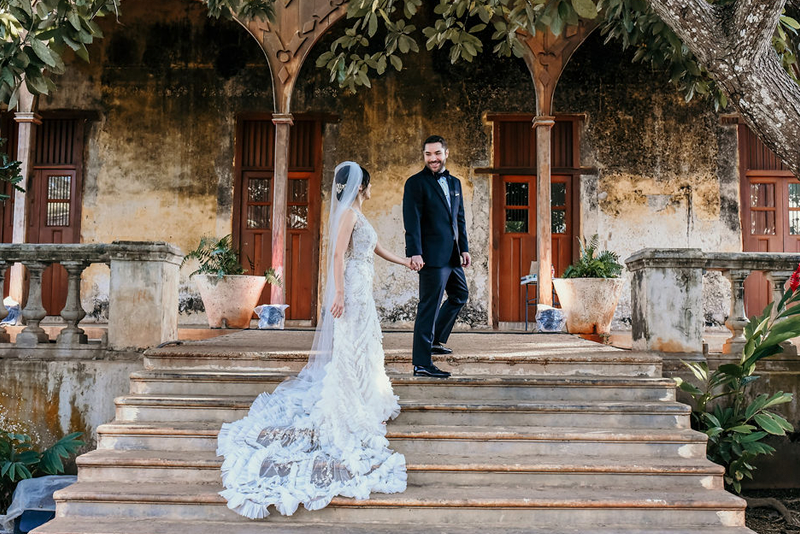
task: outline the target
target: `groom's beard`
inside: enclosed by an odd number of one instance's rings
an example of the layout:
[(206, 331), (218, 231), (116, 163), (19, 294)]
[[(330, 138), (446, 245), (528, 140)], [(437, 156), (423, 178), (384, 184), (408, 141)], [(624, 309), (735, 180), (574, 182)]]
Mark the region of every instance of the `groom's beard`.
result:
[(435, 174), (436, 173), (440, 173), (444, 171), (445, 167), (443, 160), (438, 162), (434, 162), (426, 163), (426, 167), (432, 172)]

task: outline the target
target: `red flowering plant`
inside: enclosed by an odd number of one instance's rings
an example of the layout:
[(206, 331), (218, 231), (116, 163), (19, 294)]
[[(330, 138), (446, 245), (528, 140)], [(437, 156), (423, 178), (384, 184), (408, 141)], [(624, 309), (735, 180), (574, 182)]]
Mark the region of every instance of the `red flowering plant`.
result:
[(784, 417), (770, 410), (775, 406), (793, 401), (793, 394), (780, 391), (772, 395), (763, 393), (752, 399), (747, 394), (750, 385), (759, 378), (754, 372), (759, 361), (782, 352), (782, 343), (800, 335), (800, 306), (794, 305), (800, 301), (800, 265), (789, 280), (789, 286), (778, 303), (770, 303), (758, 317), (751, 318), (744, 331), (746, 342), (740, 362), (721, 365), (711, 373), (707, 362), (683, 362), (700, 382), (698, 386), (676, 377), (679, 387), (693, 398), (692, 426), (708, 435), (707, 458), (727, 468), (724, 477), (726, 485), (739, 493), (744, 478), (753, 478), (753, 459), (764, 454), (772, 454), (776, 449), (760, 441), (769, 435), (783, 436), (794, 428)]

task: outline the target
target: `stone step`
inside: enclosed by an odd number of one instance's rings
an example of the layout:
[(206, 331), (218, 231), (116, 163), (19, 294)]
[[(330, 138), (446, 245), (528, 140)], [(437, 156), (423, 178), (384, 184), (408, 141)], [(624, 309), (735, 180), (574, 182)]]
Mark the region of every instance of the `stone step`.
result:
[[(392, 448), (410, 458), (419, 455), (447, 455), (457, 451), (468, 451), (474, 455), (520, 456), (530, 458), (542, 455), (559, 455), (586, 458), (610, 457), (619, 458), (637, 457), (648, 458), (705, 458), (707, 437), (703, 434), (689, 429), (660, 429), (554, 428), (535, 429), (528, 427), (483, 427), (402, 425), (391, 422), (386, 429)], [(183, 451), (189, 453), (197, 451), (215, 451), (219, 423), (196, 422), (115, 422), (98, 426), (98, 449)]]
[[(500, 353), (453, 354), (433, 358), (436, 364), (458, 376), (495, 376), (500, 375), (523, 376), (606, 376), (661, 377), (661, 359), (656, 355), (613, 349), (588, 351), (570, 347), (561, 352), (547, 352), (537, 344), (537, 351), (508, 349)], [(146, 369), (182, 369), (227, 371), (234, 370), (270, 370), (281, 373), (297, 372), (307, 363), (308, 351), (300, 350), (266, 351), (240, 351), (191, 346), (171, 347), (145, 352), (144, 364)], [(410, 348), (402, 350), (387, 350), (385, 356), (387, 372), (409, 376), (412, 370)]]
[[(421, 525), (441, 523), (474, 526), (481, 525), (523, 527), (532, 524), (542, 527), (558, 527), (568, 524), (574, 527), (588, 527), (593, 525), (651, 527), (667, 524), (673, 527), (738, 526), (743, 525), (745, 501), (726, 492), (717, 490), (689, 490), (665, 491), (658, 488), (636, 487), (618, 491), (587, 488), (551, 489), (525, 486), (455, 487), (437, 486), (411, 486), (401, 494), (373, 494), (370, 500), (362, 501), (338, 497), (324, 510), (311, 512), (301, 509), (291, 518), (273, 514), (263, 523), (283, 523), (301, 521), (323, 524), (344, 522), (357, 523), (365, 522), (394, 525), (399, 523)], [(94, 483), (79, 483), (56, 492), (57, 515), (61, 517), (134, 517), (141, 519), (205, 520), (233, 522), (249, 522), (228, 509), (218, 492), (222, 487), (217, 485)]]
[[(667, 378), (548, 376), (455, 376), (445, 380), (422, 377), (413, 377), (408, 374), (391, 374), (391, 379), (395, 393), (402, 398), (445, 400), (540, 400), (675, 401), (675, 382)], [(271, 392), (275, 386), (287, 377), (287, 373), (263, 370), (213, 371), (189, 370), (159, 370), (134, 372), (131, 376), (131, 394), (217, 395), (236, 390), (238, 395), (257, 395), (264, 391)]]
[[(603, 426), (610, 428), (688, 428), (691, 408), (687, 405), (671, 401), (643, 402), (565, 401), (494, 401), (434, 402), (403, 399), (401, 403), (401, 413), (395, 421), (400, 424), (489, 426), (522, 425), (541, 427), (564, 425), (576, 427)], [(130, 395), (116, 399), (116, 421), (211, 421), (221, 423), (240, 419), (248, 413), (253, 398), (249, 396)]]
[[(634, 528), (626, 529), (591, 526), (584, 529), (539, 527), (529, 526), (521, 529), (484, 525), (476, 527), (461, 525), (416, 525), (350, 524), (325, 524), (324, 529), (325, 534), (507, 534), (709, 534), (755, 534), (745, 527), (711, 527), (688, 530), (684, 528), (670, 529), (661, 527), (646, 529)], [(57, 518), (36, 529), (35, 534), (219, 534), (221, 529), (227, 534), (265, 534), (265, 525), (259, 521), (232, 524), (209, 521), (186, 520), (182, 521), (155, 520), (143, 521), (123, 521), (112, 519)], [(269, 534), (294, 534), (321, 533), (320, 524), (293, 521), (280, 524), (270, 524)]]
[[(574, 487), (623, 488), (635, 486), (672, 487), (722, 489), (723, 468), (704, 459), (602, 458), (573, 458), (561, 456), (538, 456), (533, 458), (469, 455), (460, 453), (454, 456), (417, 455), (406, 460), (410, 484), (421, 485), (450, 484), (455, 486), (528, 485), (535, 487), (567, 488)], [(179, 451), (131, 451), (97, 450), (81, 456), (77, 459), (79, 482), (110, 482), (123, 480), (132, 483), (219, 483), (222, 459), (211, 452), (197, 452), (190, 455)]]

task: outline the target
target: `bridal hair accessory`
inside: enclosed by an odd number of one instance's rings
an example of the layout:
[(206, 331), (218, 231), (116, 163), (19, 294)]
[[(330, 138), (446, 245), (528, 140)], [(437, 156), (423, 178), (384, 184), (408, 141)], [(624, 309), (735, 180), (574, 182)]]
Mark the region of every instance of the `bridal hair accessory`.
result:
[(346, 184), (344, 183), (338, 183), (336, 184), (337, 194), (341, 195), (342, 191), (346, 188)]

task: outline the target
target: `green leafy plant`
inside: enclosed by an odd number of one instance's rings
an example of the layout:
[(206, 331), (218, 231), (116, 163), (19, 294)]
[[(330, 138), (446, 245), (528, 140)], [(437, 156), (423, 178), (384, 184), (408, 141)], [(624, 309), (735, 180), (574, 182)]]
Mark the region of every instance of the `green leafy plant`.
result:
[(75, 454), (85, 443), (78, 439), (84, 433), (80, 432), (71, 433), (63, 437), (50, 447), (45, 449), (40, 452), (35, 449), (30, 436), (11, 432), (0, 431), (0, 512), (4, 512), (10, 504), (14, 489), (20, 480), (46, 475), (56, 475), (64, 472), (63, 460)]
[[(14, 189), (22, 192), (26, 191), (18, 185), (22, 181), (22, 177), (20, 169), (21, 162), (14, 160), (6, 152), (0, 152), (0, 181), (2, 181), (10, 183)], [(0, 200), (5, 200), (11, 197), (3, 193), (0, 193)], [(8, 141), (4, 138), (0, 138), (0, 148)]]
[(792, 424), (770, 409), (778, 405), (792, 402), (793, 394), (780, 391), (771, 395), (762, 393), (749, 402), (747, 394), (750, 385), (760, 377), (754, 374), (758, 361), (782, 352), (782, 343), (800, 334), (800, 306), (791, 306), (800, 300), (800, 265), (792, 276), (789, 287), (777, 305), (770, 303), (759, 317), (752, 317), (744, 332), (746, 343), (739, 363), (721, 365), (712, 372), (706, 362), (683, 362), (699, 381), (699, 386), (676, 377), (679, 387), (694, 399), (692, 422), (694, 427), (708, 435), (707, 458), (725, 467), (725, 483), (739, 494), (744, 478), (753, 479), (753, 460), (760, 455), (773, 453), (775, 449), (760, 441), (769, 435), (782, 436), (793, 430)]
[(619, 262), (619, 256), (615, 253), (607, 250), (598, 253), (599, 243), (599, 239), (596, 233), (587, 244), (584, 238), (579, 238), (580, 255), (577, 261), (566, 268), (562, 277), (565, 278), (615, 278), (620, 276), (622, 270), (622, 266)]
[[(181, 265), (185, 264), (189, 259), (197, 259), (200, 267), (191, 273), (189, 277), (199, 274), (214, 274), (219, 279), (227, 275), (243, 275), (245, 271), (239, 260), (239, 253), (234, 249), (232, 237), (230, 234), (219, 239), (208, 237), (202, 237), (197, 247), (185, 256)], [(272, 268), (268, 268), (264, 273), (268, 284), (282, 286), (282, 281), (276, 271)], [(250, 272), (254, 271), (254, 263), (250, 260)]]

